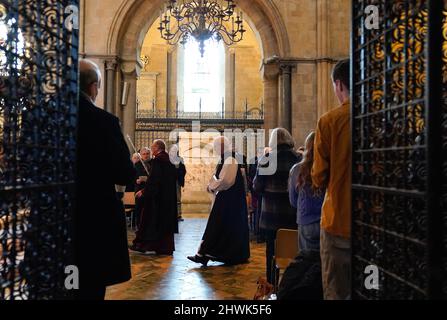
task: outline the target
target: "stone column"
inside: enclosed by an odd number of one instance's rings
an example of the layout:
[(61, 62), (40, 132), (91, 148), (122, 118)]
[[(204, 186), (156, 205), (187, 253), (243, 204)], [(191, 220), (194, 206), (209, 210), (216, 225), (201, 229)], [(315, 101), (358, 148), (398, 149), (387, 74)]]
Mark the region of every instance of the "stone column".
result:
[(178, 46), (177, 53), (177, 71), (176, 92), (176, 100), (178, 100), (179, 104), (179, 110), (180, 112), (184, 111), (184, 73), (183, 71), (185, 67), (185, 61), (184, 50), (183, 46)]
[(129, 135), (134, 142), (135, 140), (136, 112), (137, 96), (137, 78), (139, 77), (141, 66), (138, 61), (127, 61), (121, 64), (121, 68), (123, 76), (123, 82), (121, 86), (121, 91), (126, 83), (128, 87), (128, 93), (127, 98), (125, 101), (125, 105), (122, 105), (123, 111), (122, 127), (124, 135)]
[(179, 72), (177, 60), (178, 60), (178, 55), (179, 51), (178, 46), (174, 46), (176, 47), (172, 47), (171, 58), (171, 64), (170, 85), (170, 94), (169, 98), (170, 102), (168, 104), (171, 110), (174, 112), (176, 111), (176, 106), (178, 98), (177, 86), (178, 84), (178, 76)]
[(332, 64), (326, 59), (317, 61), (317, 117), (318, 119), (325, 113), (330, 110), (332, 101), (330, 93), (332, 89), (331, 78), (331, 72)]
[(172, 96), (174, 87), (173, 86), (173, 79), (175, 78), (174, 71), (174, 53), (172, 49), (173, 48), (168, 48), (167, 55), (167, 59), (166, 78), (167, 76), (166, 85), (166, 112), (168, 116), (174, 107), (175, 109), (175, 101), (173, 101)]
[(235, 90), (236, 80), (236, 68), (235, 70), (236, 62), (236, 54), (234, 48), (230, 48), (226, 50), (226, 88), (225, 107), (225, 111), (226, 117), (232, 117), (236, 110), (235, 100), (236, 96)]
[(329, 21), (328, 0), (322, 0), (317, 2), (317, 53), (318, 57), (317, 62), (317, 120), (326, 112), (329, 111), (332, 100), (331, 92), (332, 88), (330, 81), (331, 71), (331, 62), (328, 58), (329, 54), (329, 37), (330, 33), (329, 26)]
[(108, 112), (114, 114), (115, 112), (115, 78), (116, 68), (118, 63), (116, 57), (105, 60), (106, 81), (105, 82), (105, 92), (106, 100), (104, 105), (104, 109)]
[(142, 71), (140, 76), (138, 80), (137, 93), (137, 97), (139, 101), (139, 109), (148, 111), (153, 109), (153, 101), (157, 101), (157, 77), (161, 74), (156, 72), (152, 72)]
[(282, 102), (279, 107), (278, 118), (278, 125), (286, 129), (291, 133), (292, 127), (292, 72), (293, 66), (289, 64), (282, 64), (280, 67), (281, 71), (281, 75), (282, 83), (281, 87), (282, 89)]
[(115, 74), (115, 82), (114, 86), (115, 90), (115, 106), (114, 113), (120, 120), (121, 123), (123, 119), (123, 110), (121, 105), (122, 99), (122, 89), (121, 89), (123, 81), (122, 73), (118, 62), (117, 70)]
[(280, 71), (275, 61), (271, 63), (264, 63), (262, 67), (262, 71), (264, 82), (264, 115), (265, 119), (264, 123), (267, 137), (268, 137), (268, 131), (278, 126), (278, 117), (279, 95), (279, 77)]

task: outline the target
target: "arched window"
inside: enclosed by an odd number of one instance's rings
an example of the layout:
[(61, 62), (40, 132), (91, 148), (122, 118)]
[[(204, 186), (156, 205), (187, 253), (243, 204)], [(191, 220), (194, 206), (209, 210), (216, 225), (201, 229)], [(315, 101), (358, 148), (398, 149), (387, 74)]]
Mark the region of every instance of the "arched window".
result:
[(225, 94), (225, 52), (223, 43), (212, 40), (208, 40), (205, 44), (205, 54), (202, 58), (199, 49), (199, 43), (193, 39), (189, 40), (184, 49), (183, 80), (183, 108), (184, 112), (220, 112), (222, 109), (222, 101)]

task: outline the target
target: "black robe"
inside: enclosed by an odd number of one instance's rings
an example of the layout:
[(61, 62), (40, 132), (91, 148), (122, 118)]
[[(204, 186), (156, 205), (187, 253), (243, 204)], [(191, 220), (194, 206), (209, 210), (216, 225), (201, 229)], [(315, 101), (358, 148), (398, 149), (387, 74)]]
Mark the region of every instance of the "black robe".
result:
[[(131, 273), (127, 239), (127, 231), (123, 204), (116, 196), (115, 185), (126, 185), (131, 182), (135, 174), (129, 151), (121, 130), (118, 118), (96, 107), (82, 95), (79, 100), (78, 147), (77, 162), (78, 166), (76, 188), (76, 209), (74, 217), (74, 225), (75, 263), (79, 268), (80, 286), (108, 286), (127, 281), (131, 278)], [(99, 170), (95, 157), (102, 154), (107, 155), (107, 161), (101, 161)]]
[[(135, 166), (136, 173), (134, 181), (135, 185), (135, 192), (137, 192), (144, 189), (146, 184), (146, 182), (141, 182), (143, 183), (137, 184), (136, 182), (139, 177), (144, 176), (148, 177), (148, 172), (147, 174), (146, 170), (141, 162), (142, 161), (140, 161), (136, 163)], [(144, 161), (145, 165), (148, 171), (150, 172), (150, 161)]]
[[(215, 199), (213, 207), (211, 211), (201, 246), (199, 250), (199, 254), (213, 257), (212, 260), (231, 264), (246, 263), (250, 256), (249, 230), (245, 192), (245, 187), (242, 174), (240, 169), (238, 169), (236, 179), (234, 185), (227, 190), (218, 192)], [(216, 176), (218, 179), (223, 167), (224, 157), (216, 169)]]
[[(142, 183), (138, 184), (135, 182), (140, 178), (138, 177), (144, 176), (148, 177), (148, 172), (150, 173), (151, 162), (152, 161), (148, 160), (144, 162), (145, 164), (145, 168), (143, 165), (141, 161), (137, 162), (135, 165), (136, 174), (134, 180), (134, 192), (136, 193), (144, 189), (145, 189), (146, 183), (147, 182), (140, 182)], [(144, 196), (135, 199), (135, 206), (134, 210), (135, 214), (135, 224), (137, 227), (140, 223), (140, 219), (142, 214), (142, 212), (144, 205)]]
[(174, 233), (178, 233), (177, 204), (177, 172), (176, 167), (169, 161), (169, 156), (166, 152), (162, 152), (151, 161), (151, 169), (149, 177), (144, 190), (144, 205), (141, 220), (134, 244), (138, 248), (148, 251), (155, 251), (158, 253), (166, 253), (170, 254), (174, 251), (173, 238)]

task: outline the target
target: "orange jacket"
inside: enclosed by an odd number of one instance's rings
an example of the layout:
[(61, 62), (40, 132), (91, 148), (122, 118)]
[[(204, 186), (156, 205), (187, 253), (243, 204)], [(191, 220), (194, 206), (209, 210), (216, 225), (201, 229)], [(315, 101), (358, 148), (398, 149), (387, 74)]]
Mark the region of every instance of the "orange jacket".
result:
[(339, 107), (323, 115), (319, 121), (315, 137), (314, 162), (312, 170), (312, 179), (315, 186), (320, 187), (327, 187), (325, 198), (322, 209), (321, 227), (327, 232), (333, 235), (345, 238), (350, 238), (351, 226), (351, 186), (352, 168), (350, 114), (350, 103), (346, 102)]

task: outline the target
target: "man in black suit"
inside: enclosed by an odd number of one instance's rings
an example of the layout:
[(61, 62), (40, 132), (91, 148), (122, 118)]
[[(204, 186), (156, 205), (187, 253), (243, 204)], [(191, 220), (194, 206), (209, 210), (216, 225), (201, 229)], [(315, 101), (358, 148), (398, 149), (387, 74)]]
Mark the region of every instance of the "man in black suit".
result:
[[(95, 106), (95, 102), (101, 83), (101, 76), (98, 66), (87, 60), (80, 60), (80, 89), (79, 106), (77, 174), (77, 198), (75, 220), (75, 235), (74, 239), (76, 264), (79, 269), (79, 290), (75, 292), (76, 299), (89, 300), (104, 300), (106, 287), (127, 281), (131, 278), (130, 262), (127, 241), (127, 234), (124, 209), (121, 201), (116, 196), (115, 185), (126, 185), (132, 182), (135, 175), (134, 169), (130, 158), (130, 154), (121, 130), (118, 118)], [(94, 161), (98, 157), (104, 156), (102, 161)]]
[[(135, 183), (134, 188), (134, 192), (137, 193), (140, 191), (145, 189), (146, 184), (150, 171), (151, 163), (151, 152), (149, 148), (143, 147), (140, 152), (141, 159), (137, 162), (134, 165), (136, 172)], [(135, 224), (138, 228), (140, 224), (141, 213), (143, 209), (144, 203), (144, 196), (136, 199), (134, 211), (135, 220)]]

